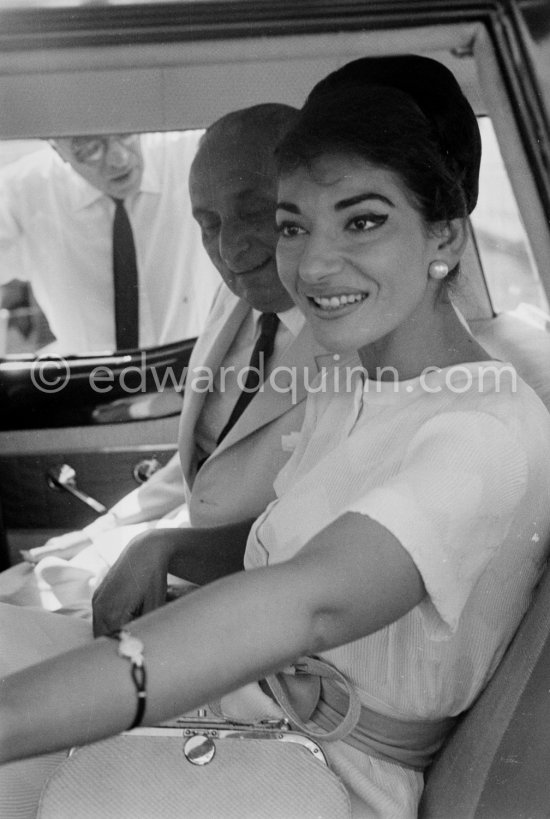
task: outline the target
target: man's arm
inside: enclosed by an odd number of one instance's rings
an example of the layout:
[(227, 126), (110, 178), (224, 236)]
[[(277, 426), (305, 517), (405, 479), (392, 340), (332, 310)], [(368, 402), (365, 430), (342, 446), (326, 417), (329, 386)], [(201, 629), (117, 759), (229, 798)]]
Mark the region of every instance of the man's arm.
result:
[(253, 521), (249, 520), (239, 523), (207, 529), (159, 529), (137, 536), (122, 554), (94, 593), (93, 602), (94, 635), (108, 634), (134, 619), (166, 603), (168, 572), (193, 584), (201, 586), (243, 569), (243, 561), (247, 538)]
[(29, 202), (36, 201), (34, 194), (37, 184), (42, 186), (44, 177), (50, 177), (49, 149), (45, 148), (31, 153), (5, 165), (0, 170), (0, 284), (8, 283), (15, 279), (26, 280), (27, 276), (21, 253), (22, 243), (26, 228), (26, 215), (29, 210)]

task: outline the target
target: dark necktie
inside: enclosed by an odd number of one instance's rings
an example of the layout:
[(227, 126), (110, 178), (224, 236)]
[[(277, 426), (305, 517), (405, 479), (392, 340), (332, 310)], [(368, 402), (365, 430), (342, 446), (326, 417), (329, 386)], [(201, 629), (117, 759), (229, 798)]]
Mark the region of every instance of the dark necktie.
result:
[(242, 391), (235, 405), (228, 421), (217, 439), (218, 445), (235, 424), (261, 386), (264, 368), (269, 358), (273, 353), (275, 337), (279, 322), (278, 314), (272, 313), (264, 313), (259, 317), (260, 333), (252, 352), (247, 377)]
[(135, 246), (132, 228), (122, 199), (114, 199), (115, 205), (115, 212), (113, 224), (113, 267), (115, 306), (116, 350), (132, 349), (138, 347), (139, 340), (138, 333), (139, 309), (138, 275)]

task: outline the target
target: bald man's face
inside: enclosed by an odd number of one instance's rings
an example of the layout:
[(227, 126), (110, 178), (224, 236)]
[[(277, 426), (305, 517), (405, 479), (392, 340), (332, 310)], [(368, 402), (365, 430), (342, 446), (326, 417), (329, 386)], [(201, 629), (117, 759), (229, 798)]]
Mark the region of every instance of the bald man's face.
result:
[(276, 189), (275, 167), (271, 157), (272, 145), (267, 149), (259, 147), (261, 136), (256, 141), (250, 133), (242, 140), (235, 134), (224, 134), (222, 127), (204, 140), (192, 166), (190, 177), (190, 192), (193, 214), (201, 228), (203, 244), (211, 260), (232, 292), (249, 302), (253, 307), (264, 312), (280, 312), (292, 306), (292, 301), (280, 281), (276, 270), (275, 252), (277, 237), (275, 221)]

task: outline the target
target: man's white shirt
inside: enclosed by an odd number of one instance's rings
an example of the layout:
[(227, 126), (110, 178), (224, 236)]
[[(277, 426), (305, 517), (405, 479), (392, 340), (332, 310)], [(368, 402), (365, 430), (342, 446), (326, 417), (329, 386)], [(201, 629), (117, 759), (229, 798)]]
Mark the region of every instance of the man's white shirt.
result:
[[(0, 285), (15, 278), (29, 282), (57, 340), (56, 350), (63, 353), (78, 353), (109, 350), (115, 348), (114, 293), (112, 266), (112, 224), (115, 206), (113, 200), (92, 186), (63, 161), (49, 145), (5, 167), (0, 175)], [(139, 272), (140, 347), (148, 347), (197, 336), (202, 330), (220, 278), (203, 248), (199, 228), (192, 217), (188, 189), (188, 175), (201, 132), (144, 134), (141, 138), (144, 169), (139, 191), (125, 200), (134, 235)]]

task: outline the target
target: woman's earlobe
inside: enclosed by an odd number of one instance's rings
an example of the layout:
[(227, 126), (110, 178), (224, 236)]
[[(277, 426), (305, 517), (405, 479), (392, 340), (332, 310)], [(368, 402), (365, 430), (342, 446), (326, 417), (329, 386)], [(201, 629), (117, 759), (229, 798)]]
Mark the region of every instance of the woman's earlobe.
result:
[(448, 275), (449, 271), (449, 265), (445, 261), (439, 260), (434, 260), (429, 264), (428, 271), (428, 275), (432, 278), (438, 280), (442, 280)]

